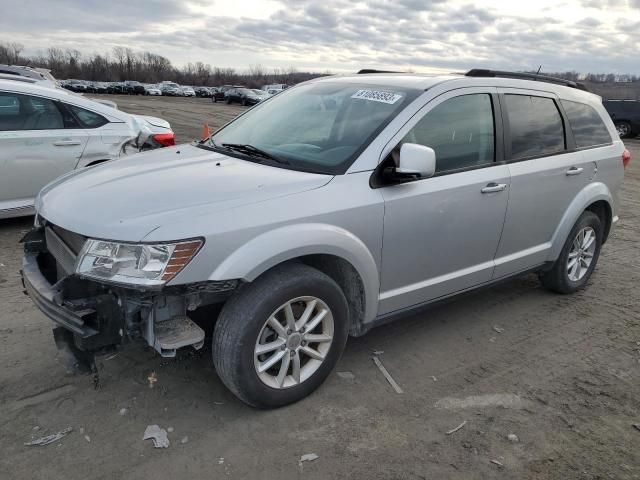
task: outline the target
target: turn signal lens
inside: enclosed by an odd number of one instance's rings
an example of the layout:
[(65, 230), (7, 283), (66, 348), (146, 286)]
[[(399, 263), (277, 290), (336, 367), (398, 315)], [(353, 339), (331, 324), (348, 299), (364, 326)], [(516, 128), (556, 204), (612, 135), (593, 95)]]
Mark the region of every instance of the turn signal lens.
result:
[(198, 240), (181, 243), (176, 245), (171, 257), (164, 270), (163, 276), (160, 278), (165, 282), (170, 280), (176, 276), (189, 262), (196, 254), (202, 245), (202, 241)]

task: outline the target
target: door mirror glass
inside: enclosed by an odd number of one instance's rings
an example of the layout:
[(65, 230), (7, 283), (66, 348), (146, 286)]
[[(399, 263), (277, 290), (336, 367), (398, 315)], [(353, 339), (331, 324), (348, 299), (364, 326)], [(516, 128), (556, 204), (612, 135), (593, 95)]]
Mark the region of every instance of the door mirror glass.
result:
[(436, 167), (436, 156), (435, 152), (432, 148), (422, 145), (410, 143), (404, 143), (401, 147), (400, 152), (399, 165), (396, 169), (397, 173), (403, 176), (415, 176), (419, 178), (428, 178), (434, 175)]

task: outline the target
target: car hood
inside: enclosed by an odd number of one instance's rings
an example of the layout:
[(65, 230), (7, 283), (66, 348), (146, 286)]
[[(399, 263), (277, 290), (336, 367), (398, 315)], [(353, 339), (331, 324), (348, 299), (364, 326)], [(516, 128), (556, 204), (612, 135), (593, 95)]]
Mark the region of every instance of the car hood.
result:
[[(234, 158), (192, 145), (182, 145), (138, 154), (85, 169), (75, 171), (47, 185), (40, 194), (36, 203), (37, 213), (50, 222), (77, 233), (91, 237), (127, 241), (139, 241), (158, 227), (184, 221), (187, 217), (194, 220), (199, 216), (294, 194), (321, 187), (331, 180), (333, 176), (293, 171)], [(206, 232), (194, 232), (194, 237)]]

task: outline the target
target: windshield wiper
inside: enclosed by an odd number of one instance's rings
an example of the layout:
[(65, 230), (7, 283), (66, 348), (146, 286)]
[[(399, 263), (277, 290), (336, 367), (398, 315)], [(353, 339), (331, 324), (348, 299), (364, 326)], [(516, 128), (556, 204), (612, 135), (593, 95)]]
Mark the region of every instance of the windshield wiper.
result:
[(243, 153), (249, 154), (250, 156), (259, 157), (277, 162), (278, 163), (289, 165), (291, 163), (284, 159), (275, 156), (250, 144), (245, 144), (223, 143), (221, 146), (228, 149), (237, 151)]

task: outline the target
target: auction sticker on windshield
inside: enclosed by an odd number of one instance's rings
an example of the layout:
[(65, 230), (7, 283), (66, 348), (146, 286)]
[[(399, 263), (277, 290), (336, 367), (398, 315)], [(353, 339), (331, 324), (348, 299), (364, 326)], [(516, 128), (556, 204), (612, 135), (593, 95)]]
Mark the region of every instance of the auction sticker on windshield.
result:
[(389, 104), (393, 104), (403, 97), (401, 96), (403, 95), (387, 91), (369, 90), (361, 89), (354, 93), (350, 98), (361, 99)]

